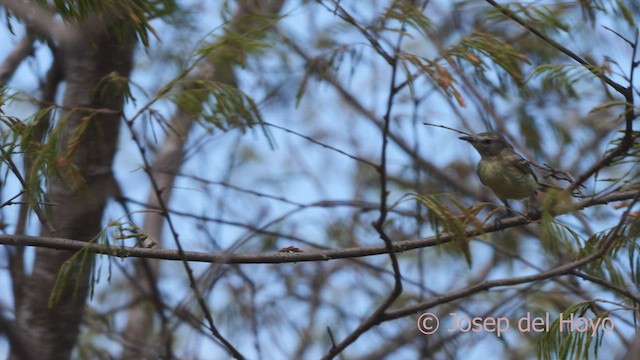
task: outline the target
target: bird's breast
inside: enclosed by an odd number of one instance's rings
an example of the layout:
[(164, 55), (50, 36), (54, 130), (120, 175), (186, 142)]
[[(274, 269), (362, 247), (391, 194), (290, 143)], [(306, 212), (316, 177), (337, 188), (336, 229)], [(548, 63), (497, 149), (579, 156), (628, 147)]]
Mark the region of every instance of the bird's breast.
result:
[(528, 197), (534, 194), (537, 189), (537, 182), (533, 175), (522, 171), (521, 169), (511, 164), (505, 164), (499, 161), (481, 160), (478, 166), (478, 174), (481, 181), (484, 185), (488, 187), (501, 199), (520, 199)]

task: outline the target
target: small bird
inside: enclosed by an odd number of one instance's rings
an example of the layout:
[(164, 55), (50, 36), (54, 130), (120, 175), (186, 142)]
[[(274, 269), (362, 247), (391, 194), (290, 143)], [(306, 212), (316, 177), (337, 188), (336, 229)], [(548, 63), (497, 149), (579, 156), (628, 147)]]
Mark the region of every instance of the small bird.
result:
[(491, 189), (505, 205), (509, 215), (513, 212), (507, 200), (512, 199), (520, 199), (529, 198), (534, 199), (540, 185), (529, 161), (516, 153), (513, 147), (501, 134), (493, 132), (485, 132), (470, 136), (463, 136), (459, 138), (468, 142), (482, 155), (477, 168), (477, 173), (482, 183)]

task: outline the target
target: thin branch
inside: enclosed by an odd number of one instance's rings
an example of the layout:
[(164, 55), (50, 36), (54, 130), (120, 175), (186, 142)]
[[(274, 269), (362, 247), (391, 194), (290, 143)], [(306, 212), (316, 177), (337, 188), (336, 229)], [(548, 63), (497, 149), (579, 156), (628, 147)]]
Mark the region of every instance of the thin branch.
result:
[(468, 136), (472, 134), (470, 134), (464, 131), (459, 130), (443, 125), (439, 124), (435, 124), (424, 122), (423, 123), (424, 125), (429, 126), (441, 128), (455, 132), (459, 134), (466, 135)]
[(29, 204), (26, 202), (14, 202), (15, 198), (16, 199), (25, 193), (25, 190), (21, 190), (18, 194), (9, 199), (1, 204), (0, 203), (0, 208), (11, 205), (24, 204)]
[(208, 327), (214, 337), (223, 344), (227, 351), (237, 359), (244, 359), (243, 355), (222, 335), (214, 324), (213, 317), (207, 306), (206, 302), (198, 286), (189, 263), (185, 257), (185, 253), (179, 239), (179, 235), (167, 207), (162, 195), (162, 190), (159, 186), (157, 180), (153, 175), (151, 165), (147, 158), (145, 149), (133, 127), (133, 120), (126, 119), (125, 124), (127, 125), (133, 141), (136, 145), (142, 157), (145, 172), (147, 173), (152, 189), (156, 196), (161, 213), (165, 219), (177, 247), (178, 256), (184, 267), (192, 290), (208, 324)]
[(544, 41), (553, 47), (571, 58), (583, 66), (597, 77), (613, 88), (622, 95), (625, 95), (627, 89), (621, 85), (612, 80), (600, 71), (596, 70), (596, 67), (566, 47), (552, 39), (532, 24), (521, 18), (516, 13), (504, 6), (499, 4), (493, 0), (485, 0), (491, 5), (507, 17), (513, 20)]
[[(398, 36), (397, 42), (394, 51), (394, 56), (391, 62), (391, 76), (386, 111), (383, 117), (382, 139), (380, 161), (380, 165), (376, 167), (379, 174), (380, 184), (380, 214), (373, 226), (383, 241), (391, 262), (394, 276), (394, 287), (383, 303), (378, 306), (368, 317), (341, 342), (331, 347), (329, 351), (324, 357), (324, 359), (329, 359), (333, 358), (339, 354), (362, 335), (378, 323), (385, 312), (402, 293), (403, 289), (402, 280), (399, 264), (394, 248), (392, 240), (385, 231), (385, 223), (389, 212), (388, 205), (388, 198), (389, 192), (388, 188), (387, 155), (390, 129), (391, 115), (396, 96), (399, 92), (397, 85), (398, 59), (404, 35), (406, 24), (403, 22), (402, 30)], [(379, 45), (375, 39), (369, 39), (373, 46), (378, 49)], [(380, 48), (379, 52), (384, 58), (384, 54)], [(360, 29), (359, 24), (353, 23)]]
[[(364, 257), (369, 256), (387, 254), (387, 246), (357, 247), (332, 250), (314, 251), (295, 253), (211, 253), (187, 251), (180, 252), (176, 250), (153, 249), (118, 246), (110, 246), (62, 238), (9, 235), (0, 235), (0, 244), (16, 246), (20, 245), (42, 247), (64, 250), (81, 250), (86, 249), (96, 253), (120, 257), (132, 257), (155, 258), (167, 260), (233, 264), (268, 264), (291, 263)], [(393, 251), (398, 253), (420, 248), (435, 246), (452, 241), (452, 235), (444, 233), (424, 238), (398, 241), (393, 242)], [(540, 217), (515, 216), (503, 219), (498, 224), (488, 224), (478, 228), (474, 228), (466, 231), (466, 236), (473, 237), (531, 223)], [(639, 195), (640, 191), (620, 191), (598, 197), (590, 198), (577, 202), (570, 211), (577, 211), (588, 207), (632, 199)]]
[[(290, 46), (302, 59), (306, 61), (307, 67), (319, 77), (330, 83), (342, 97), (348, 103), (357, 111), (382, 131), (384, 124), (374, 112), (366, 108), (337, 78), (330, 73), (317, 68), (312, 59), (305, 51), (305, 50), (288, 37), (282, 31), (278, 31), (278, 33), (286, 44)], [(407, 144), (403, 137), (390, 131), (389, 137), (398, 147), (411, 156), (411, 160), (415, 162), (416, 165), (428, 170), (431, 175), (441, 180), (457, 191), (467, 194), (477, 194), (465, 179), (458, 176), (454, 176), (451, 172), (446, 171), (442, 168), (416, 155), (411, 145)]]
[(634, 107), (633, 84), (634, 74), (639, 64), (635, 59), (637, 55), (639, 35), (639, 30), (636, 33), (631, 59), (629, 81), (629, 86), (621, 92), (625, 98), (625, 108), (624, 110), (625, 124), (624, 136), (616, 148), (615, 148), (599, 161), (593, 165), (578, 177), (574, 183), (567, 190), (572, 191), (577, 189), (582, 183), (605, 167), (609, 165), (613, 162), (620, 156), (625, 155), (633, 145), (634, 140), (633, 129), (633, 122), (636, 117)]
[(626, 125), (624, 136), (618, 146), (610, 152), (603, 158), (578, 177), (574, 183), (569, 186), (568, 190), (572, 192), (580, 186), (588, 179), (603, 168), (609, 165), (620, 156), (626, 154), (633, 144), (633, 128), (632, 123), (636, 116), (634, 111), (633, 84), (634, 72), (639, 65), (635, 60), (638, 47), (638, 31), (636, 31), (635, 41), (631, 44), (632, 50), (630, 74), (628, 87), (624, 87), (607, 76), (595, 66), (566, 47), (552, 39), (532, 24), (521, 18), (514, 12), (508, 8), (499, 4), (493, 0), (485, 0), (508, 18), (516, 22), (541, 39), (556, 49), (573, 59), (598, 78), (611, 87), (625, 98), (625, 108), (624, 112)]
[(510, 286), (540, 281), (563, 275), (572, 274), (579, 268), (584, 265), (588, 264), (601, 258), (606, 255), (612, 245), (619, 238), (619, 233), (623, 228), (626, 219), (629, 215), (633, 206), (637, 203), (640, 196), (640, 191), (633, 196), (633, 201), (621, 217), (619, 223), (606, 239), (604, 243), (594, 253), (579, 260), (545, 271), (533, 275), (501, 279), (482, 282), (435, 298), (386, 313), (381, 322), (402, 318), (434, 307), (455, 300), (468, 297), (491, 289), (497, 287)]
[(619, 294), (625, 296), (636, 304), (640, 306), (640, 297), (632, 293), (628, 290), (604, 280), (597, 277), (580, 271), (575, 268), (571, 273), (571, 274), (584, 280), (592, 282)]
[[(28, 189), (28, 185), (25, 179), (20, 172), (17, 166), (13, 161), (10, 155), (2, 149), (0, 149), (0, 153), (2, 156), (3, 160), (20, 183), (23, 189)], [(55, 229), (42, 209), (39, 204), (34, 204), (33, 209), (42, 225), (44, 226), (53, 234), (55, 233)]]
[(264, 126), (265, 125), (290, 133), (303, 138), (308, 141), (339, 153), (352, 159), (363, 163), (372, 167), (377, 168), (377, 165), (367, 160), (350, 154), (344, 151), (332, 146), (323, 143), (317, 140), (305, 135), (299, 133), (284, 127), (279, 126), (268, 122), (264, 122)]
[[(335, 10), (333, 11), (335, 14), (346, 22), (357, 28), (360, 32), (367, 40), (378, 54), (382, 56), (389, 65), (395, 67), (396, 59), (387, 53), (382, 47), (378, 40), (368, 31), (360, 25), (358, 21), (353, 18), (345, 9), (340, 6), (339, 1), (332, 1), (335, 6)], [(326, 6), (321, 2), (322, 5), (331, 10), (328, 6)]]
[(383, 321), (387, 321), (402, 318), (455, 300), (468, 297), (491, 289), (497, 287), (511, 286), (540, 281), (563, 275), (570, 274), (576, 269), (601, 257), (601, 253), (597, 253), (579, 260), (542, 272), (533, 275), (517, 277), (486, 281), (455, 291), (443, 295), (424, 302), (419, 303), (386, 313)]

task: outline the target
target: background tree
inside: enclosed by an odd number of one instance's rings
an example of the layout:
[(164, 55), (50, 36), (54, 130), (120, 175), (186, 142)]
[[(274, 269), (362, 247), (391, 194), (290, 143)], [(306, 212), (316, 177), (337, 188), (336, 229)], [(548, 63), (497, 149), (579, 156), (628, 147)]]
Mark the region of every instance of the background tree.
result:
[[(372, 359), (399, 356), (429, 358), (460, 357), (490, 351), (503, 357), (593, 357), (602, 352), (622, 357), (633, 341), (638, 303), (638, 173), (635, 129), (638, 61), (636, 21), (640, 6), (631, 1), (534, 2), (450, 1), (267, 1), (187, 2), (133, 0), (114, 2), (2, 1), (7, 55), (0, 63), (3, 179), (1, 210), (4, 251), (0, 305), (0, 330), (13, 358), (196, 358), (226, 356), (257, 358), (308, 358), (344, 356)], [(566, 189), (541, 196), (541, 214), (512, 216), (495, 222), (502, 206), (475, 176), (476, 153), (453, 132), (438, 125), (472, 133), (491, 130), (503, 133), (521, 154), (539, 165), (538, 174)], [(458, 317), (509, 318), (511, 329), (499, 335), (489, 330), (449, 332), (452, 312)], [(548, 328), (540, 332), (517, 329), (519, 319), (549, 314)], [(431, 335), (422, 334), (426, 313), (440, 317), (440, 329)], [(559, 316), (580, 318), (573, 327), (559, 322)]]

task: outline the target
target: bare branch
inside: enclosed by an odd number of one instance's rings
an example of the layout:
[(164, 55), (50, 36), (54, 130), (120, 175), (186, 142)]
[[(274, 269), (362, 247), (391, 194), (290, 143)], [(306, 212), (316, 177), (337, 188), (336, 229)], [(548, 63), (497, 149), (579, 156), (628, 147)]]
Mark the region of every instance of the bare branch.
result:
[[(339, 1), (333, 1), (335, 7), (335, 11), (338, 16), (346, 22), (352, 25), (357, 28), (360, 32), (367, 40), (379, 55), (382, 56), (389, 65), (395, 66), (394, 63), (398, 60), (385, 51), (377, 39), (371, 33), (361, 26), (359, 22), (350, 15), (339, 3)], [(330, 10), (328, 6), (326, 7)]]
[(24, 59), (33, 54), (33, 45), (35, 38), (31, 32), (27, 30), (27, 32), (10, 54), (6, 57), (4, 61), (0, 66), (0, 85), (8, 82)]
[[(314, 261), (325, 261), (337, 259), (353, 258), (387, 254), (387, 246), (357, 247), (344, 249), (315, 251), (296, 253), (269, 253), (265, 254), (235, 253), (210, 253), (187, 251), (180, 252), (176, 250), (153, 249), (118, 246), (110, 246), (67, 239), (48, 237), (39, 237), (12, 235), (0, 235), (0, 244), (18, 246), (16, 245), (43, 247), (61, 250), (81, 250), (86, 249), (96, 253), (120, 257), (134, 257), (153, 258), (169, 260), (233, 264), (246, 264), (291, 263)], [(451, 241), (451, 235), (445, 233), (425, 238), (396, 241), (392, 243), (394, 252), (399, 253), (415, 249), (440, 245)], [(467, 236), (472, 237), (505, 229), (528, 224), (540, 218), (527, 218), (522, 215), (503, 219), (498, 224), (489, 224), (482, 227), (468, 230)], [(597, 205), (613, 202), (634, 199), (640, 191), (620, 191), (594, 198), (589, 198), (576, 203), (572, 209), (574, 211)]]
[[(373, 225), (385, 245), (386, 250), (389, 256), (394, 276), (394, 285), (392, 291), (382, 303), (355, 329), (341, 342), (331, 347), (329, 351), (324, 357), (324, 359), (329, 359), (333, 358), (339, 354), (362, 335), (378, 323), (380, 318), (384, 313), (402, 293), (403, 289), (402, 281), (402, 277), (397, 256), (394, 250), (393, 241), (387, 234), (385, 230), (385, 224), (389, 211), (387, 203), (389, 192), (388, 188), (387, 157), (392, 109), (395, 102), (395, 98), (399, 91), (396, 82), (398, 71), (398, 56), (404, 36), (403, 34), (405, 25), (403, 24), (403, 31), (398, 35), (398, 39), (394, 51), (394, 56), (391, 62), (391, 77), (389, 85), (389, 91), (387, 102), (386, 112), (383, 118), (384, 122), (382, 130), (382, 139), (380, 161), (380, 165), (376, 167), (379, 174), (380, 190), (380, 213), (378, 219)], [(378, 42), (370, 38), (372, 45), (376, 46)]]

